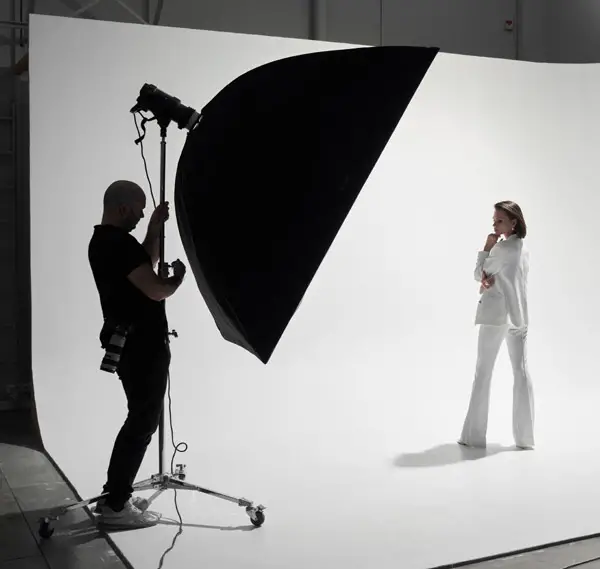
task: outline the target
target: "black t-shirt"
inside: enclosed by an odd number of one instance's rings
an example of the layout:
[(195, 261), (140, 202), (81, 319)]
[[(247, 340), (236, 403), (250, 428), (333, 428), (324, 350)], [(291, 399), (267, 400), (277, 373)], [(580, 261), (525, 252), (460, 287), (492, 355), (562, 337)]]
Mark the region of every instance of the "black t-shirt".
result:
[(132, 326), (131, 332), (136, 336), (151, 339), (163, 338), (166, 331), (166, 321), (164, 304), (150, 299), (126, 278), (132, 271), (144, 263), (152, 264), (150, 256), (141, 244), (126, 231), (115, 226), (105, 225), (96, 225), (88, 249), (88, 258), (97, 288), (104, 317), (126, 326)]

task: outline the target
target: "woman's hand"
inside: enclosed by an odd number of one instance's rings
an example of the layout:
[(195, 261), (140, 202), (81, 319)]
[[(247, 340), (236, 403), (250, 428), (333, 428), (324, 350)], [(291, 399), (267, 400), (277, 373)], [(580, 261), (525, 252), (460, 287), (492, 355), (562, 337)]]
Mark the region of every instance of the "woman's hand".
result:
[(483, 290), (487, 290), (491, 288), (494, 284), (496, 278), (492, 275), (487, 275), (487, 273), (483, 272), (483, 274), (481, 282), (481, 287), (480, 292), (483, 292)]
[(488, 235), (484, 248), (484, 251), (489, 252), (496, 244), (499, 238), (499, 236), (494, 233), (492, 233)]

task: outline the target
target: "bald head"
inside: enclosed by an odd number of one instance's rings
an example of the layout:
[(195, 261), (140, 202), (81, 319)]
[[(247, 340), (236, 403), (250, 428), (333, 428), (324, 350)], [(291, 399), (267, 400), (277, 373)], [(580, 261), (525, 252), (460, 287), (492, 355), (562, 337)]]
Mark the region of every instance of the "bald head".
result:
[(140, 219), (144, 217), (143, 211), (146, 206), (146, 197), (142, 188), (136, 183), (126, 180), (116, 180), (106, 189), (103, 202), (104, 208), (103, 223), (119, 226), (128, 231), (134, 229)]
[(119, 180), (112, 183), (105, 192), (104, 197), (104, 209), (117, 208), (123, 205), (130, 206), (137, 202), (145, 201), (145, 194), (141, 187), (135, 183), (127, 180)]

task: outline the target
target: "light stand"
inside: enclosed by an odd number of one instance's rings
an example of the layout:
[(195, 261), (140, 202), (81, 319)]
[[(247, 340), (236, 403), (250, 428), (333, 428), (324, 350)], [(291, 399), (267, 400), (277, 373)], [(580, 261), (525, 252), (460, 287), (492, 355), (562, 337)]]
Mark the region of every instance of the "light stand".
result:
[[(145, 512), (152, 502), (167, 490), (189, 490), (199, 492), (232, 502), (245, 509), (254, 527), (261, 527), (265, 520), (264, 505), (255, 506), (251, 501), (244, 498), (238, 498), (223, 494), (186, 482), (186, 464), (177, 464), (174, 472), (166, 472), (164, 461), (164, 439), (165, 423), (164, 400), (158, 430), (159, 454), (159, 472), (133, 485), (133, 493), (149, 490), (156, 490), (149, 498), (138, 501), (135, 505)], [(180, 129), (185, 128), (191, 131), (198, 123), (201, 117), (196, 111), (180, 104), (179, 100), (159, 90), (154, 86), (145, 84), (142, 89), (137, 105), (132, 108), (131, 113), (142, 110), (151, 111), (155, 115), (154, 119), (144, 119), (143, 123), (155, 119), (160, 127), (161, 148), (160, 159), (160, 187), (159, 204), (166, 202), (166, 146), (167, 130), (173, 116), (178, 117), (177, 123)], [(55, 531), (50, 524), (72, 510), (88, 506), (107, 496), (106, 493), (58, 509), (39, 520), (39, 536), (44, 539), (49, 539)], [(163, 224), (159, 237), (159, 256), (158, 273), (161, 278), (168, 278), (169, 265), (165, 263), (165, 233)], [(168, 323), (166, 329), (166, 342), (170, 343), (169, 336), (177, 337), (176, 331), (168, 332)], [(163, 307), (166, 316), (166, 304), (163, 299)], [(141, 142), (145, 135), (135, 142)]]
[[(167, 128), (170, 121), (163, 119), (157, 119), (160, 129), (161, 146), (160, 161), (160, 181), (159, 204), (163, 204), (166, 200), (166, 146)], [(159, 254), (158, 273), (161, 278), (166, 279), (168, 276), (168, 266), (165, 262), (165, 227), (163, 223), (161, 227), (159, 239)], [(165, 472), (164, 463), (164, 438), (165, 424), (164, 401), (161, 412), (158, 433), (159, 455), (159, 472)], [(172, 334), (176, 337), (176, 331), (169, 332), (167, 323), (167, 343), (170, 343), (168, 336)], [(166, 301), (162, 300), (163, 308), (166, 316)]]

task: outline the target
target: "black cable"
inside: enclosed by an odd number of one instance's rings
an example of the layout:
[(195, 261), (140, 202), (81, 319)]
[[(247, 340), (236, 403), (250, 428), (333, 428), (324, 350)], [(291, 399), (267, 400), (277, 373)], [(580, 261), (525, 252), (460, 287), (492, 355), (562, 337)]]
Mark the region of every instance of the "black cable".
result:
[(139, 113), (141, 117), (142, 115), (143, 121), (147, 121), (147, 120), (142, 113), (138, 111), (137, 113), (134, 113), (134, 121), (139, 138), (138, 139), (140, 146), (142, 159), (144, 164), (145, 171), (147, 180), (148, 180), (150, 191), (153, 202), (154, 207), (157, 207), (152, 187), (152, 185), (148, 171), (147, 164), (144, 153), (143, 143), (143, 139), (145, 135), (141, 135), (140, 131), (140, 127), (138, 125), (136, 117), (135, 115)]
[[(170, 374), (168, 371), (168, 383), (169, 415), (169, 419), (171, 435), (171, 440), (174, 451), (171, 461), (171, 473), (174, 473), (174, 463), (177, 453), (184, 453), (188, 450), (188, 445), (186, 442), (182, 442), (175, 444), (172, 409), (171, 386)], [(134, 121), (138, 135), (138, 140), (141, 150), (141, 154), (144, 165), (147, 180), (149, 185), (150, 191), (154, 206), (156, 209), (156, 203), (148, 170), (143, 148), (143, 140), (145, 133), (142, 137), (136, 118), (136, 113), (134, 113)], [(174, 493), (174, 499), (176, 511), (178, 515), (180, 528), (178, 533), (175, 537), (175, 539), (183, 532), (183, 522), (181, 514), (179, 510), (177, 499), (177, 491), (175, 488)], [(145, 122), (149, 120), (144, 117), (141, 112), (137, 112), (141, 115)], [(186, 447), (182, 450), (179, 450), (181, 446)]]
[[(176, 445), (175, 442), (174, 431), (172, 417), (171, 383), (170, 378), (170, 373), (168, 373), (168, 388), (169, 410), (169, 418), (172, 444), (174, 448), (173, 455), (171, 461), (171, 472), (174, 472), (174, 461), (178, 452), (183, 453), (187, 451), (188, 447), (187, 443), (181, 442)], [(179, 510), (177, 499), (177, 491), (175, 488), (174, 493), (174, 500), (176, 511), (178, 515), (180, 526), (179, 532), (175, 539), (183, 532), (183, 522), (181, 514)], [(178, 450), (181, 445), (185, 446), (185, 450)]]

